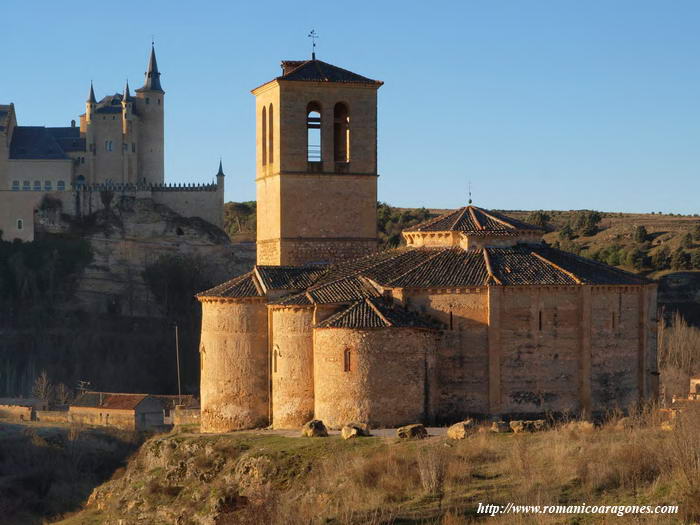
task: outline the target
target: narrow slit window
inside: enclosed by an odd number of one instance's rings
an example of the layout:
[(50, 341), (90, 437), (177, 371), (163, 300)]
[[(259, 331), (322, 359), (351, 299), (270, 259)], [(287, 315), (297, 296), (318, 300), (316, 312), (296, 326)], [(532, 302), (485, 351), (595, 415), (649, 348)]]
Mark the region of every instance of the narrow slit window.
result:
[(17, 222), (17, 228), (18, 230), (22, 230), (23, 228), (23, 221), (22, 219), (18, 219)]
[(611, 313), (611, 326), (612, 330), (615, 330), (616, 328), (616, 316), (614, 311), (612, 312)]
[(271, 164), (274, 162), (274, 130), (273, 119), (274, 113), (272, 104), (269, 105), (268, 122), (268, 163)]
[(262, 164), (263, 166), (267, 164), (267, 111), (266, 107), (262, 107), (261, 126), (261, 133), (262, 155)]
[(541, 331), (542, 331), (543, 327), (543, 318), (541, 309), (538, 313), (538, 330)]
[(275, 347), (273, 354), (273, 372), (276, 373), (277, 373), (278, 369), (278, 351)]
[(310, 102), (307, 107), (307, 162), (322, 162), (321, 137), (321, 106), (316, 102)]
[(334, 106), (334, 158), (335, 162), (349, 162), (350, 158), (350, 134), (348, 108), (344, 103), (340, 102)]
[(351, 353), (349, 349), (345, 349), (347, 350), (344, 350), (344, 372), (350, 372), (351, 368)]

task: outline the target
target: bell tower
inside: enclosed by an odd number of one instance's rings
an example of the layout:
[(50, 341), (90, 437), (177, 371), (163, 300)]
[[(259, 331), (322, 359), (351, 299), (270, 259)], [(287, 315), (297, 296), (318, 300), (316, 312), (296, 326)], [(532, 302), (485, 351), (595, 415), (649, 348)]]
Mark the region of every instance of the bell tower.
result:
[(282, 61), (282, 75), (252, 90), (256, 100), (257, 263), (271, 265), (298, 265), (321, 262), (327, 263), (371, 253), (377, 250), (376, 202), (377, 197), (377, 91), (383, 83), (351, 72), (316, 59), (315, 54), (310, 61)]

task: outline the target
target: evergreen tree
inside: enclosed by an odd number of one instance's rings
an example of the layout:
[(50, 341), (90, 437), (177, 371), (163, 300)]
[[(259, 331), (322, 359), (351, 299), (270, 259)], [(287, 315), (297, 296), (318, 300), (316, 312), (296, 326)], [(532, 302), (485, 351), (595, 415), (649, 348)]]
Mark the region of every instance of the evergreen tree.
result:
[(648, 233), (646, 229), (643, 225), (640, 225), (635, 228), (634, 233), (634, 238), (635, 242), (640, 243), (642, 243), (646, 241), (648, 236)]
[(691, 234), (692, 233), (687, 233), (682, 237), (681, 244), (682, 248), (688, 249), (692, 247), (693, 243), (693, 238)]
[(679, 270), (688, 269), (689, 265), (689, 255), (680, 248), (673, 252), (670, 263), (672, 269), (677, 271)]
[(693, 269), (700, 269), (700, 250), (695, 250), (691, 255), (691, 259), (690, 264)]
[(543, 229), (547, 229), (549, 222), (551, 218), (549, 214), (541, 210), (539, 211), (534, 211), (530, 213), (526, 221), (527, 222), (536, 226)]
[(668, 268), (670, 260), (670, 252), (669, 247), (665, 246), (661, 248), (652, 256), (651, 261), (653, 267), (657, 270), (662, 270)]

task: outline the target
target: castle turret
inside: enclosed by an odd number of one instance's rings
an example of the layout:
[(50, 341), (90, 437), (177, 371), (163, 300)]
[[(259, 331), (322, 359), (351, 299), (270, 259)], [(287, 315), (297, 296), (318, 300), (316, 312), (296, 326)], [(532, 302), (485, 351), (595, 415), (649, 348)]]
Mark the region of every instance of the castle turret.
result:
[(148, 67), (145, 76), (144, 86), (136, 90), (135, 106), (140, 115), (140, 123), (138, 147), (136, 153), (139, 170), (138, 182), (143, 182), (161, 185), (164, 181), (164, 92), (161, 86), (160, 77), (154, 47), (152, 46)]
[(137, 165), (136, 142), (136, 131), (137, 119), (134, 119), (133, 107), (134, 99), (131, 97), (129, 85), (127, 79), (122, 96), (122, 127), (123, 141), (122, 152), (123, 156), (122, 171), (122, 181), (126, 183), (132, 183), (136, 182)]
[(92, 119), (92, 114), (94, 111), (97, 103), (94, 91), (93, 83), (91, 81), (89, 93), (88, 98), (86, 101), (86, 120), (89, 121)]
[(219, 167), (218, 171), (216, 175), (217, 199), (221, 211), (220, 218), (220, 222), (215, 225), (219, 226), (219, 227), (223, 228), (224, 218), (224, 202), (225, 180), (225, 175), (223, 171), (222, 164), (222, 160), (220, 159)]

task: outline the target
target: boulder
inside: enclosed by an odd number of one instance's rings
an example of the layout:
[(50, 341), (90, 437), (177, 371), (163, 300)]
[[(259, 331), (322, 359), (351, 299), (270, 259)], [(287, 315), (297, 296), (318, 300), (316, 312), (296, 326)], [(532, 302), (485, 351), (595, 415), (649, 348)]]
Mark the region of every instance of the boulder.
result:
[(341, 428), (341, 434), (342, 438), (347, 440), (352, 438), (370, 436), (369, 426), (365, 424), (357, 423), (348, 423)]
[(515, 433), (521, 433), (526, 431), (526, 427), (525, 423), (527, 422), (520, 420), (509, 421), (509, 426), (511, 430)]
[(448, 428), (447, 433), (448, 438), (456, 440), (465, 439), (469, 435), (477, 431), (477, 426), (474, 420), (468, 419), (457, 423), (453, 425)]
[(412, 424), (410, 425), (404, 426), (397, 429), (397, 436), (402, 439), (423, 439), (428, 437), (427, 429), (421, 424)]
[(302, 436), (307, 437), (327, 437), (328, 433), (326, 428), (324, 424), (321, 420), (311, 420), (305, 424), (302, 428)]
[(491, 432), (500, 433), (506, 433), (511, 432), (511, 428), (507, 422), (500, 420), (502, 421), (494, 421), (492, 424), (491, 428)]

